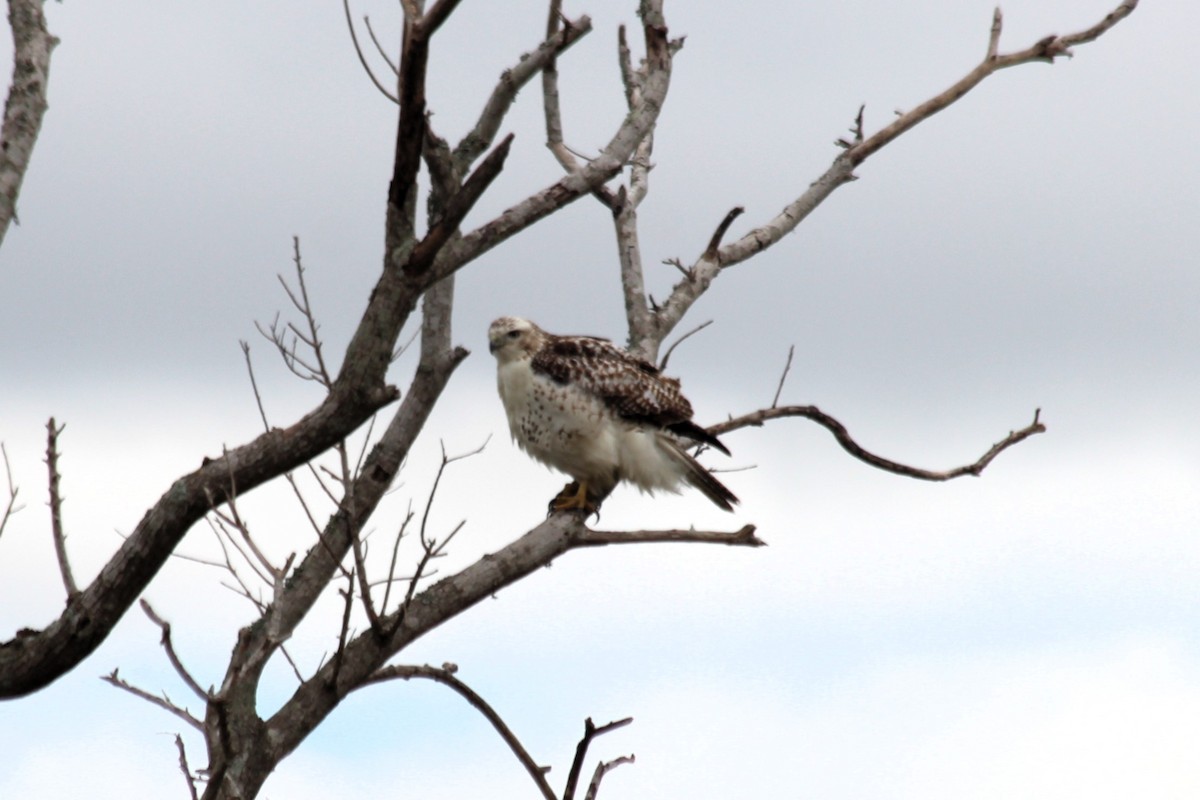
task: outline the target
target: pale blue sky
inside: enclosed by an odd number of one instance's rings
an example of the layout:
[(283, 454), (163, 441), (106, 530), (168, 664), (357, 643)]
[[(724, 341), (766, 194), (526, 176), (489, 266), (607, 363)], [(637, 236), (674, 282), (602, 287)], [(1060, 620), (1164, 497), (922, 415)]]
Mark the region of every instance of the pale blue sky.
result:
[[(1040, 407), (1050, 431), (1001, 456), (983, 477), (934, 486), (880, 473), (847, 457), (824, 431), (798, 420), (732, 434), (729, 485), (744, 501), (732, 517), (695, 495), (649, 500), (625, 488), (605, 505), (603, 528), (759, 525), (766, 550), (661, 546), (572, 553), (418, 643), (398, 661), (460, 664), (460, 676), (494, 703), (561, 787), (584, 718), (637, 720), (598, 743), (596, 757), (636, 752), (638, 761), (611, 774), (602, 797), (1183, 798), (1200, 794), (1200, 544), (1200, 445), (1198, 360), (1200, 161), (1188, 137), (1200, 124), (1193, 39), (1200, 13), (1191, 2), (1145, 2), (1129, 20), (1069, 61), (1009, 69), (874, 157), (794, 234), (764, 255), (725, 273), (681, 328), (717, 320), (671, 358), (703, 423), (769, 404), (789, 345), (797, 347), (783, 402), (819, 404), (877, 453), (934, 469), (969, 462)], [(62, 39), (51, 68), (51, 107), (0, 266), (0, 427), (27, 507), (0, 537), (0, 639), (47, 622), (62, 605), (44, 508), (43, 425), (51, 413), (67, 424), (62, 465), (69, 542), (80, 580), (88, 580), (171, 480), (259, 429), (237, 340), (250, 339), (273, 423), (291, 423), (318, 395), (283, 374), (252, 326), (285, 306), (274, 275), (290, 272), (291, 235), (299, 235), (330, 353), (343, 346), (378, 270), (394, 111), (361, 74), (336, 3), (168, 4), (123, 0), (99, 6), (48, 3), (51, 27)], [(984, 52), (992, 5), (981, 0), (782, 4), (667, 3), (672, 35), (687, 34), (660, 126), (641, 239), (651, 293), (662, 298), (677, 274), (662, 258), (695, 259), (729, 207), (747, 207), (731, 236), (771, 217), (823, 170), (861, 102), (871, 130), (958, 79)], [(554, 331), (623, 336), (609, 213), (588, 198), (481, 258), (459, 279), (455, 339), (471, 350), (376, 525), (383, 534), (428, 490), (440, 438), (451, 453), (489, 446), (448, 474), (431, 524), (444, 530), (468, 520), (442, 570), (463, 566), (529, 529), (561, 483), (509, 443), (483, 335), (492, 317), (520, 313)], [(147, 689), (188, 696), (161, 655), (156, 628), (134, 612), (82, 667), (34, 697), (0, 705), (0, 797), (183, 796), (172, 739), (178, 720), (96, 680), (115, 667)], [(269, 780), (262, 796), (530, 797), (532, 786), (493, 732), (459, 698), (437, 687), (398, 683), (365, 691), (338, 710)], [(460, 136), (500, 71), (538, 42), (543, 4), (465, 4), (434, 44), (429, 102), (439, 134)], [(603, 143), (623, 112), (614, 56), (617, 22), (635, 23), (634, 4), (566, 2), (568, 15), (591, 14), (596, 30), (560, 61), (567, 141), (584, 153)], [(206, 568), (175, 561), (146, 590), (202, 683), (215, 682), (248, 609)], [(558, 177), (542, 142), (539, 88), (527, 87), (504, 129), (518, 135), (508, 167), (471, 221), (478, 221)], [(1116, 0), (1023, 0), (1005, 3), (1005, 50), (1093, 24)], [(311, 543), (285, 493), (267, 489), (244, 501), (256, 533), (277, 556)], [(309, 669), (333, 644), (337, 612), (332, 602), (299, 631), (292, 647)], [(394, 2), (352, 3), (394, 38)], [(294, 684), (282, 668), (264, 688), (264, 704), (278, 703)], [(183, 549), (211, 553), (212, 534), (197, 527)], [(193, 766), (206, 762), (200, 741), (190, 738)]]

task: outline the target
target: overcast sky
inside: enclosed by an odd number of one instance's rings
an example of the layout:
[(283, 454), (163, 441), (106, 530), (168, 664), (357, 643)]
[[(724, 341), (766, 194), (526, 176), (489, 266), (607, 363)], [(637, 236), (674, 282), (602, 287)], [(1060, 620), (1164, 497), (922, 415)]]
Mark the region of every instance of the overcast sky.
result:
[[(694, 493), (654, 499), (620, 488), (604, 506), (603, 528), (759, 526), (765, 550), (661, 546), (574, 552), (415, 644), (400, 663), (458, 663), (461, 677), (494, 704), (561, 788), (584, 718), (637, 720), (596, 744), (595, 757), (638, 756), (608, 777), (602, 797), (1179, 798), (1200, 796), (1200, 357), (1200, 204), (1198, 6), (1185, 0), (1150, 1), (1071, 60), (1008, 69), (873, 157), (857, 175), (776, 248), (725, 273), (680, 328), (716, 320), (671, 357), (703, 424), (770, 404), (790, 344), (796, 353), (781, 402), (818, 404), (878, 454), (935, 470), (970, 462), (1040, 408), (1049, 431), (1002, 455), (982, 477), (932, 485), (882, 473), (848, 457), (821, 428), (794, 420), (729, 435), (728, 485), (744, 502), (728, 516)], [(330, 354), (340, 353), (377, 276), (395, 111), (362, 74), (336, 2), (48, 3), (57, 48), (51, 68), (50, 108), (0, 261), (0, 428), (25, 507), (0, 537), (0, 638), (49, 622), (63, 606), (45, 510), (44, 425), (51, 414), (66, 424), (61, 465), (68, 543), (80, 582), (88, 581), (173, 479), (259, 431), (238, 340), (250, 341), (271, 422), (288, 425), (320, 398), (314, 387), (289, 378), (253, 327), (287, 305), (275, 275), (291, 271), (292, 235), (298, 235)], [(797, 3), (668, 2), (671, 35), (687, 35), (659, 127), (641, 240), (651, 293), (664, 298), (677, 274), (662, 258), (695, 259), (729, 208), (745, 205), (731, 237), (769, 219), (825, 169), (861, 103), (870, 132), (958, 79), (984, 55), (992, 8), (987, 0)], [(563, 479), (530, 462), (509, 440), (483, 333), (499, 314), (527, 315), (551, 331), (623, 337), (623, 313), (609, 213), (588, 197), (470, 265), (459, 277), (454, 339), (471, 350), (378, 519), (380, 536), (428, 492), (439, 453), (487, 449), (448, 472), (430, 523), (444, 532), (466, 518), (443, 575), (511, 541), (534, 525)], [(184, 796), (172, 738), (179, 720), (96, 679), (114, 668), (148, 690), (189, 696), (162, 656), (157, 629), (135, 611), (81, 667), (34, 697), (0, 705), (0, 798)], [(399, 683), (366, 690), (342, 705), (267, 783), (262, 797), (529, 798), (534, 787), (484, 720), (444, 688)], [(467, 129), (499, 73), (538, 42), (544, 4), (466, 2), (434, 42), (428, 98), (437, 132), (455, 140)], [(560, 61), (566, 140), (585, 155), (605, 143), (624, 113), (614, 56), (617, 24), (636, 24), (635, 2), (566, 2), (568, 15), (591, 14), (596, 29)], [(202, 684), (216, 683), (250, 606), (223, 587), (218, 571), (175, 559), (146, 590)], [(517, 136), (508, 167), (467, 223), (477, 224), (560, 175), (541, 134), (540, 91), (531, 85), (503, 127)], [(1117, 0), (1013, 0), (1005, 4), (1004, 50), (1093, 25)], [(245, 500), (255, 534), (280, 558), (313, 540), (285, 492), (266, 489)], [(332, 602), (296, 633), (293, 654), (310, 671), (337, 637)], [(396, 3), (357, 0), (388, 43), (398, 36)], [(264, 714), (289, 695), (295, 680), (281, 667), (264, 686)], [(181, 550), (211, 556), (214, 536), (198, 525)], [(206, 763), (201, 740), (190, 736), (192, 765)]]

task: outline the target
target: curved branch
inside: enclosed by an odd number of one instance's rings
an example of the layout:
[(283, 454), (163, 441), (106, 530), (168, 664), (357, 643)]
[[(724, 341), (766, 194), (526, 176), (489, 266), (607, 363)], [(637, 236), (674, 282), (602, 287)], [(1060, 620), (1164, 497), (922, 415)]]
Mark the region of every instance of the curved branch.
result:
[(1029, 437), (1046, 431), (1045, 425), (1040, 422), (1040, 408), (1035, 411), (1033, 422), (1024, 428), (1011, 432), (1003, 439), (996, 443), (974, 463), (942, 471), (931, 471), (898, 463), (869, 452), (852, 438), (842, 423), (821, 411), (815, 406), (782, 406), (758, 410), (710, 427), (706, 430), (716, 436), (749, 426), (761, 427), (766, 421), (788, 417), (802, 417), (810, 419), (828, 429), (846, 451), (856, 458), (882, 470), (922, 480), (941, 482), (967, 475), (978, 476), (1001, 452)]
[(454, 675), (456, 667), (448, 664), (439, 669), (431, 666), (391, 665), (376, 671), (362, 685), (396, 679), (409, 680), (415, 678), (429, 679), (449, 687), (465, 699), (489, 721), (525, 768), (546, 800), (558, 800), (545, 777), (545, 770), (536, 763), (526, 749), (500, 716), (482, 697)]
[(22, 182), (47, 109), (48, 74), (51, 52), (60, 41), (49, 33), (43, 11), (44, 0), (9, 0), (9, 19), (14, 43), (13, 78), (5, 105), (3, 126), (0, 130), (0, 244), (16, 214), (16, 205)]

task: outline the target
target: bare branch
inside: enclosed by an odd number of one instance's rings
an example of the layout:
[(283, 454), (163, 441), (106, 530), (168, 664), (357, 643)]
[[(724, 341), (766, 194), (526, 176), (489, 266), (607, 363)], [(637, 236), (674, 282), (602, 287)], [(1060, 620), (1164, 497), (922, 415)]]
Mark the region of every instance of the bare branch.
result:
[(502, 170), (514, 138), (513, 134), (509, 134), (496, 146), (467, 179), (456, 193), (446, 201), (442, 214), (430, 227), (426, 235), (413, 249), (405, 265), (405, 271), (411, 274), (419, 274), (428, 270), (449, 239), (457, 233), (460, 224), (487, 188)]
[(424, 14), (419, 23), (423, 33), (426, 37), (431, 36), (446, 20), (454, 11), (461, 0), (436, 0), (433, 6)]
[(247, 599), (261, 612), (265, 611), (265, 606), (261, 599), (255, 597), (233, 563), (226, 542), (230, 544), (263, 583), (268, 582), (268, 578), (260, 572), (254, 563), (228, 531), (225, 520), (214, 513), (205, 518), (223, 552), (224, 567), (238, 584), (238, 588), (226, 586)]
[(1002, 32), (1003, 22), (1003, 17), (1001, 9), (998, 5), (994, 11), (992, 24), (989, 35), (989, 40), (985, 59), (990, 60), (996, 58), (998, 54), (999, 40)]
[(369, 35), (379, 54), (388, 65), (394, 75), (399, 76), (399, 67), (391, 58), (377, 38), (370, 21), (369, 16), (364, 15), (363, 20)]
[(622, 756), (607, 762), (598, 762), (587, 792), (585, 796), (585, 800), (593, 800), (597, 797), (601, 781), (606, 773), (623, 764), (630, 763), (635, 763), (636, 759), (634, 755)]
[(766, 542), (756, 537), (756, 526), (747, 525), (737, 531), (732, 532), (702, 531), (690, 529), (624, 531), (614, 531), (586, 530), (577, 540), (578, 546), (601, 546), (621, 544), (670, 543), (704, 543), (756, 547), (765, 546)]
[(635, 110), (626, 115), (621, 125), (604, 149), (589, 163), (566, 175), (554, 184), (511, 207), (491, 221), (468, 233), (440, 254), (434, 278), (444, 277), (516, 233), (603, 184), (622, 169), (641, 141), (653, 128), (666, 96), (670, 81), (672, 46), (662, 19), (660, 0), (646, 0), (643, 4), (643, 28), (646, 40), (646, 72), (642, 82), (642, 101)]
[(632, 717), (616, 721), (596, 727), (590, 717), (585, 720), (585, 732), (577, 746), (575, 756), (569, 773), (567, 783), (563, 795), (563, 800), (573, 800), (577, 789), (579, 776), (589, 745), (595, 737), (630, 724), (634, 721)]
[(201, 732), (205, 730), (203, 724), (186, 709), (175, 705), (166, 695), (156, 696), (129, 683), (120, 677), (118, 670), (114, 669), (110, 674), (100, 676), (101, 680), (162, 708), (173, 714)]
[(293, 304), (300, 310), (308, 328), (308, 337), (300, 337), (312, 351), (316, 359), (318, 380), (328, 389), (332, 388), (332, 378), (326, 366), (323, 354), (322, 343), (318, 334), (319, 326), (316, 320), (308, 294), (305, 273), (301, 258), (299, 236), (293, 236), (293, 251), (300, 297), (296, 297), (280, 276), (280, 280)]
[(353, 569), (347, 576), (347, 588), (339, 591), (344, 600), (343, 614), (338, 641), (338, 647), (335, 653), (332, 672), (332, 684), (336, 685), (340, 674), (341, 666), (350, 629), (350, 616), (353, 605), (354, 587), (354, 578)]
[[(382, 84), (368, 63), (359, 42), (349, 7), (349, 0), (343, 0), (344, 11), (347, 27), (350, 33), (354, 49), (364, 70), (375, 87), (388, 99), (394, 103), (399, 104), (399, 99)], [(398, 73), (398, 69), (388, 60), (389, 66)], [(374, 39), (374, 33), (371, 38)]]
[(391, 592), (392, 585), (395, 578), (395, 571), (397, 563), (399, 546), (405, 534), (408, 525), (414, 517), (411, 501), (406, 515), (396, 535), (393, 545), (390, 562), (388, 576), (386, 580), (383, 600), (380, 607), (386, 613)]
[(0, 441), (0, 455), (3, 459), (6, 478), (7, 489), (9, 497), (3, 514), (0, 518), (0, 535), (2, 535), (5, 527), (11, 516), (21, 510), (24, 506), (17, 506), (16, 501), (19, 489), (14, 483), (9, 461), (4, 444)]
[(662, 358), (659, 365), (659, 370), (664, 371), (667, 367), (668, 362), (671, 355), (680, 344), (690, 337), (701, 331), (712, 324), (714, 320), (708, 320), (689, 331), (683, 335), (672, 344)]
[(246, 365), (257, 408), (265, 430), (269, 431), (270, 427), (263, 402), (262, 396), (257, 383), (250, 355), (250, 345), (244, 340), (240, 340), (239, 343), (243, 352)]
[(191, 800), (198, 800), (198, 794), (196, 784), (188, 763), (185, 746), (180, 734), (176, 734), (174, 737), (179, 756), (179, 765), (187, 784)]
[(1047, 36), (1024, 50), (1002, 55), (997, 53), (1002, 18), (998, 15), (993, 16), (987, 52), (983, 61), (964, 77), (947, 89), (908, 112), (901, 115), (890, 124), (847, 152), (846, 155), (853, 164), (859, 165), (871, 155), (911, 128), (954, 103), (997, 70), (1032, 62), (1051, 62), (1058, 57), (1072, 55), (1069, 47), (1093, 41), (1130, 14), (1138, 4), (1138, 0), (1126, 0), (1097, 24), (1081, 32), (1065, 36)]
[(171, 635), (171, 626), (159, 616), (145, 599), (140, 599), (140, 606), (149, 619), (161, 629), (161, 643), (172, 666), (190, 689), (204, 702), (208, 702), (211, 698), (210, 694), (204, 690), (183, 665), (173, 647)]
[(1003, 439), (995, 444), (974, 463), (943, 471), (932, 471), (904, 465), (871, 453), (854, 441), (846, 429), (840, 422), (821, 411), (815, 406), (785, 406), (759, 410), (707, 428), (714, 435), (719, 435), (748, 426), (760, 426), (769, 420), (788, 417), (802, 417), (811, 419), (829, 430), (845, 450), (859, 460), (886, 471), (922, 480), (940, 482), (968, 475), (979, 475), (1001, 452), (1033, 435), (1045, 432), (1046, 428), (1040, 421), (1040, 409), (1036, 410), (1033, 422), (1024, 428), (1011, 432)]
[(248, 555), (232, 536), (228, 537), (249, 565), (264, 583), (274, 586), (282, 577), (281, 572), (258, 546), (250, 532), (249, 527), (242, 517), (237, 505), (237, 489), (235, 476), (231, 474), (229, 478), (229, 489), (224, 499), (225, 504), (229, 509), (228, 513), (222, 512), (213, 497), (212, 516), (220, 522), (236, 530), (249, 551)]
[(0, 134), (0, 242), (2, 242), (12, 221), (16, 219), (16, 206), (20, 190), (47, 108), (48, 74), (51, 53), (60, 40), (49, 33), (43, 11), (44, 0), (9, 0), (9, 19), (13, 40), (13, 76), (5, 104), (3, 124)]
[[(555, 24), (548, 30), (545, 40), (533, 51), (522, 56), (517, 64), (503, 73), (483, 109), (475, 125), (454, 150), (453, 157), (456, 168), (465, 169), (493, 141), (501, 123), (515, 100), (519, 91), (540, 71), (554, 70), (557, 57), (593, 30), (590, 17), (583, 16), (576, 20), (566, 22), (560, 31)], [(558, 139), (561, 143), (561, 127)]]
[(450, 687), (465, 699), (489, 721), (524, 767), (546, 800), (557, 800), (545, 777), (546, 769), (538, 765), (508, 726), (490, 704), (453, 674), (458, 669), (453, 665), (448, 664), (439, 669), (426, 664), (422, 666), (394, 665), (378, 669), (363, 684), (383, 682), (387, 680), (420, 678), (429, 679)]
[[(379, 615), (375, 608), (370, 592), (369, 583), (366, 574), (365, 560), (360, 532), (356, 529), (349, 531), (355, 566), (354, 573), (358, 576), (360, 599), (372, 630), (378, 635), (383, 634)], [(347, 521), (347, 525), (351, 524)]]
[(60, 572), (67, 594), (68, 602), (72, 601), (79, 593), (69, 562), (65, 545), (65, 536), (62, 523), (62, 500), (59, 487), (61, 477), (57, 468), (58, 456), (57, 436), (64, 430), (65, 426), (57, 426), (52, 416), (47, 423), (47, 443), (46, 460), (49, 476), (49, 504), (51, 516), (52, 535)]
[[(550, 58), (542, 67), (543, 110), (545, 123), (547, 147), (567, 174), (577, 173), (581, 168), (572, 151), (564, 142), (560, 100), (559, 96), (557, 63), (556, 58)], [(547, 42), (563, 34), (558, 27), (563, 20), (561, 9), (561, 0), (550, 0), (546, 33)], [(599, 183), (590, 190), (598, 200), (615, 213), (619, 207), (616, 197), (609, 189)], [(575, 24), (567, 22), (566, 31)], [(585, 17), (580, 20), (587, 20), (590, 26), (590, 20)]]
[(411, 579), (401, 609), (407, 608), (415, 594), (419, 582), (423, 577), (427, 577), (426, 569), (431, 561), (442, 556), (449, 543), (465, 523), (465, 520), (460, 522), (441, 542), (427, 535), (427, 524), (439, 485), (446, 468), (453, 463), (473, 456), (483, 451), (490, 440), (490, 435), (479, 447), (472, 451), (448, 458), (442, 442), (442, 460), (435, 477), (427, 499), (419, 529), (419, 537), (423, 550), (423, 554)]
[(794, 344), (789, 347), (787, 359), (776, 390), (771, 406), (771, 408), (776, 408), (785, 382), (791, 367), (794, 353)]
[[(1070, 55), (1070, 46), (1092, 41), (1110, 29), (1137, 7), (1137, 0), (1127, 0), (1099, 23), (1084, 31), (1072, 35), (1047, 37), (1025, 50), (1006, 55), (992, 54), (990, 42), (988, 54), (982, 62), (951, 87), (897, 118), (881, 130), (866, 139), (863, 135), (863, 108), (859, 109), (852, 129), (853, 141), (839, 140), (844, 151), (835, 158), (829, 168), (797, 198), (772, 219), (733, 242), (719, 248), (714, 259), (706, 252), (676, 285), (656, 316), (657, 334), (661, 340), (676, 326), (692, 305), (706, 290), (723, 268), (737, 264), (774, 245), (789, 233), (839, 187), (856, 179), (854, 169), (876, 152), (916, 125), (952, 104), (997, 70), (1035, 61), (1051, 61), (1058, 56)], [(998, 21), (994, 16), (990, 36), (998, 37)]]
[(719, 248), (722, 240), (728, 229), (736, 218), (742, 214), (745, 209), (741, 206), (737, 206), (730, 210), (714, 232), (701, 258), (715, 262), (719, 265)]

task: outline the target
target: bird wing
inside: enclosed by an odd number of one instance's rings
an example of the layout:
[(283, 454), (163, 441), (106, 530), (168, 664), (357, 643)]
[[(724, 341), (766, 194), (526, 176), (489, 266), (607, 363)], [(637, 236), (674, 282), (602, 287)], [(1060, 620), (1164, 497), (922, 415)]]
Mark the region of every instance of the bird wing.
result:
[(622, 418), (668, 430), (678, 435), (713, 446), (728, 454), (728, 450), (713, 436), (690, 420), (693, 412), (690, 402), (681, 394), (679, 381), (662, 375), (654, 365), (625, 351), (605, 339), (579, 336), (549, 336), (545, 345), (532, 357), (532, 369), (563, 385), (569, 384), (600, 398)]

